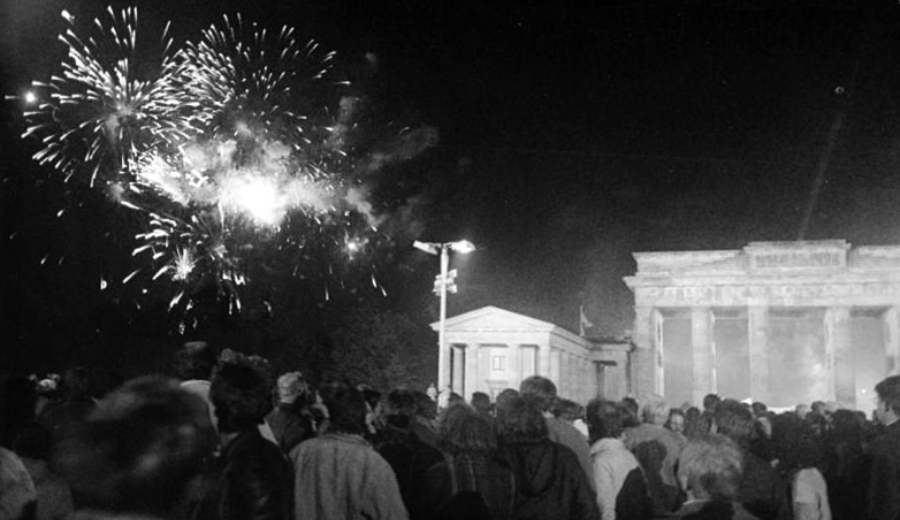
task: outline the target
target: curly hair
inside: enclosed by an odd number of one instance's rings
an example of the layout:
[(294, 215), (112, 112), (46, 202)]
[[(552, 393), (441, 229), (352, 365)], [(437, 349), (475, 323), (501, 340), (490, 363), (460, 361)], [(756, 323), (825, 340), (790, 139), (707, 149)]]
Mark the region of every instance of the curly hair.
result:
[(241, 363), (223, 363), (217, 370), (213, 377), (210, 388), (210, 399), (214, 406), (220, 432), (230, 433), (255, 429), (264, 419), (267, 413), (271, 410), (270, 387), (265, 376), (252, 366)]
[(726, 436), (715, 434), (706, 434), (690, 440), (680, 454), (678, 464), (678, 474), (686, 489), (691, 491), (696, 498), (704, 498), (721, 499), (730, 501), (735, 499), (743, 476), (743, 455), (739, 446)]

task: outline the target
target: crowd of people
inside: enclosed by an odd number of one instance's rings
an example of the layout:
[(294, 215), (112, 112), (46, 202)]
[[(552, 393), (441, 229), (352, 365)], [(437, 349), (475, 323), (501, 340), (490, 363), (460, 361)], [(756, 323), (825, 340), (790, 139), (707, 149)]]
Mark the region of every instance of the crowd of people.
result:
[(205, 342), (186, 343), (174, 360), (172, 376), (145, 376), (127, 381), (78, 367), (51, 378), (3, 376), (0, 386), (0, 519), (284, 520), (427, 519), (642, 520), (650, 518), (796, 520), (900, 520), (900, 376), (890, 376), (875, 387), (879, 406), (872, 421), (865, 414), (818, 402), (776, 415), (762, 403), (748, 404), (710, 394), (699, 407), (672, 408), (663, 398), (610, 400), (599, 397), (584, 405), (559, 397), (555, 384), (538, 375), (492, 397), (476, 391), (469, 402), (453, 393), (439, 403), (429, 392), (408, 388), (378, 389), (330, 381), (313, 388), (300, 371), (277, 372), (263, 359), (228, 351), (218, 353)]

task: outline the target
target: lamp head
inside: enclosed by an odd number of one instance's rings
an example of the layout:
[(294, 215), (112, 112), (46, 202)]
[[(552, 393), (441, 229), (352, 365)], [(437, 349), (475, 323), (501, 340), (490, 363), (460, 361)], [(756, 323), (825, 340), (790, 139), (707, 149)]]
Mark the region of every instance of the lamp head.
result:
[(414, 241), (413, 246), (417, 249), (433, 255), (438, 255), (440, 252), (440, 245), (433, 243), (427, 243), (418, 241)]
[(469, 240), (463, 240), (451, 243), (450, 246), (453, 251), (458, 253), (465, 254), (475, 251), (475, 246)]

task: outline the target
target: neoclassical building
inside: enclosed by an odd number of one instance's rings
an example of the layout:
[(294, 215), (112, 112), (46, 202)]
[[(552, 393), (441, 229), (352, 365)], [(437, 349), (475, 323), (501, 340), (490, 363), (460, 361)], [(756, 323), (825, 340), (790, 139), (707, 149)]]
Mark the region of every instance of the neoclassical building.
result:
[[(543, 375), (556, 382), (559, 395), (584, 404), (599, 393), (615, 400), (631, 393), (629, 374), (629, 353), (633, 347), (630, 341), (591, 341), (553, 324), (492, 306), (488, 306), (446, 319), (445, 326), (446, 363), (441, 367), (452, 390), (469, 400), (475, 391), (485, 392), (493, 398), (502, 390), (508, 388), (518, 389), (521, 381), (532, 375)], [(439, 321), (431, 324), (434, 331), (439, 329)]]
[(633, 333), (632, 383), (638, 398), (652, 393), (663, 394), (673, 405), (688, 401), (697, 405), (709, 391), (741, 399), (761, 400), (772, 406), (787, 406), (820, 399), (867, 411), (874, 408), (873, 386), (885, 376), (900, 373), (900, 246), (852, 247), (844, 240), (798, 242), (753, 242), (739, 250), (635, 253), (637, 272), (624, 280), (634, 294), (635, 318)]

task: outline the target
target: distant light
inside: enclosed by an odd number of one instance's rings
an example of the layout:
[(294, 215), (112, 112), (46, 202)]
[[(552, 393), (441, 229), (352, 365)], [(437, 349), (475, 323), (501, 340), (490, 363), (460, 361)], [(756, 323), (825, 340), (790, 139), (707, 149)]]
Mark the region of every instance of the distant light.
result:
[(466, 240), (456, 242), (452, 243), (450, 247), (457, 253), (465, 254), (473, 252), (476, 248), (470, 241)]
[(26, 104), (33, 104), (37, 103), (38, 99), (38, 97), (35, 93), (34, 91), (26, 91), (23, 97)]

